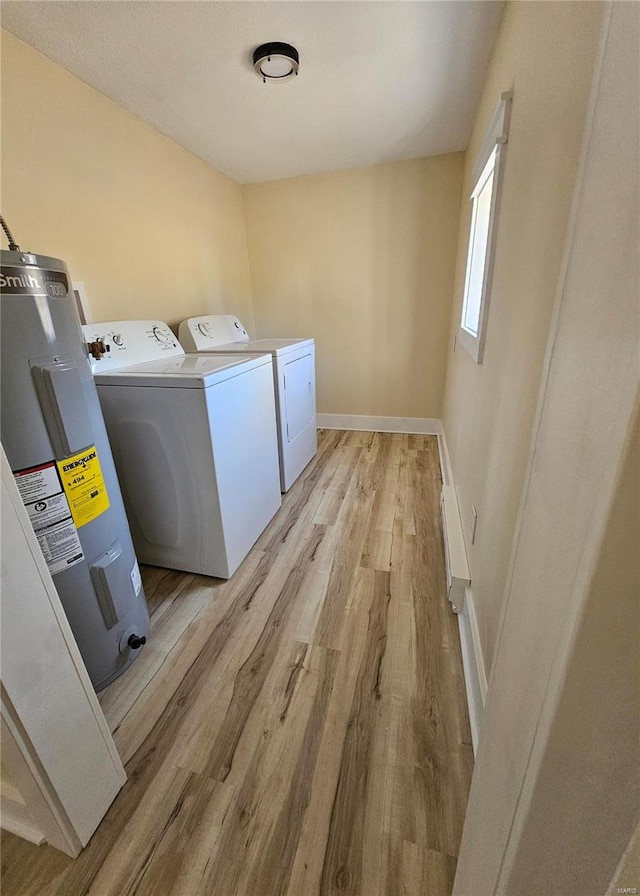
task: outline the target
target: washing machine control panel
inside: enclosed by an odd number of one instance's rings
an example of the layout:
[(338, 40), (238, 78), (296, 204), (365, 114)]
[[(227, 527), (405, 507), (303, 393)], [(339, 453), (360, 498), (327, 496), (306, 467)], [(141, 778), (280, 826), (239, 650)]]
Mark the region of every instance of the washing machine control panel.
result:
[(84, 325), (82, 329), (87, 346), (100, 346), (100, 352), (92, 351), (89, 359), (94, 373), (111, 371), (137, 364), (167, 358), (184, 356), (184, 350), (167, 324), (161, 321), (113, 321)]

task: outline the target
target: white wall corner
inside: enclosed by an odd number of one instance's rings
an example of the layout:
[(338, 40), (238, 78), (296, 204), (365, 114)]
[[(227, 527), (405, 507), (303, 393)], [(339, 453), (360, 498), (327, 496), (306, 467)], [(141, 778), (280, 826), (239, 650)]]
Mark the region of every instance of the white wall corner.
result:
[(441, 420), (434, 418), (395, 417), (331, 414), (317, 414), (317, 427), (323, 429), (335, 429), (355, 431), (364, 431), (417, 434), (440, 435), (442, 428)]

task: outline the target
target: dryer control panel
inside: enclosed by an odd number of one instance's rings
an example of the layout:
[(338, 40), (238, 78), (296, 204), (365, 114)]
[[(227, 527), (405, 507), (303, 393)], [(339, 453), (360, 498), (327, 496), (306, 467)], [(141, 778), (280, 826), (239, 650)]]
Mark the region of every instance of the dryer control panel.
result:
[(115, 321), (87, 324), (82, 327), (83, 333), (87, 346), (98, 347), (89, 358), (93, 374), (116, 370), (149, 361), (184, 356), (185, 352), (176, 337), (165, 322), (154, 320)]
[(234, 315), (218, 314), (220, 315), (208, 315), (187, 319), (180, 324), (179, 331), (179, 338), (181, 343), (186, 351), (205, 351), (223, 345), (235, 343), (249, 342), (249, 335), (239, 319)]

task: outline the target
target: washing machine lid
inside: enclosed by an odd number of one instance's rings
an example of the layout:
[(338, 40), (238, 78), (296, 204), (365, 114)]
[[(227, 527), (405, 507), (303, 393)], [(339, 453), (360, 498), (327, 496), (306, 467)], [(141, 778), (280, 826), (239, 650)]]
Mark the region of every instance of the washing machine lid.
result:
[(262, 366), (272, 364), (272, 358), (270, 354), (255, 355), (239, 358), (237, 354), (229, 355), (218, 354), (212, 355), (200, 353), (144, 362), (144, 363), (109, 371), (94, 373), (96, 383), (101, 386), (107, 385), (173, 388), (207, 388)]

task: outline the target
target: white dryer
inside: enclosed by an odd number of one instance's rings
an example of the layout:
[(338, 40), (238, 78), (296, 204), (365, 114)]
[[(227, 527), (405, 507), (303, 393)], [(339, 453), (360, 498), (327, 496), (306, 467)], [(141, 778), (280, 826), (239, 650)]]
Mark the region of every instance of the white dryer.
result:
[(106, 353), (91, 362), (137, 553), (141, 562), (229, 579), (281, 504), (277, 438), (271, 355), (187, 355), (167, 325), (159, 321), (117, 321), (83, 326), (88, 344), (102, 342)]
[(264, 339), (252, 340), (238, 318), (233, 315), (208, 315), (188, 319), (181, 323), (179, 329), (179, 341), (187, 352), (212, 352), (221, 353), (238, 352), (249, 354), (268, 352), (272, 355), (278, 429), (281, 486), (283, 493), (288, 490), (317, 452), (315, 357), (315, 339)]

